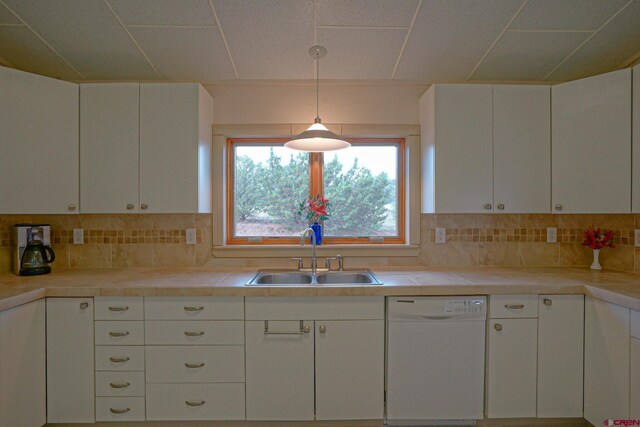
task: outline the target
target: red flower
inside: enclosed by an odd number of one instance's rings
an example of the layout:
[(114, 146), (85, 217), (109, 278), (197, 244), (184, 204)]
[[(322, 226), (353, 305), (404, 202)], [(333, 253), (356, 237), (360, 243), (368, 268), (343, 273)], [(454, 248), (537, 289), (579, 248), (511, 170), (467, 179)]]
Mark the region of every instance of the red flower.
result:
[(581, 244), (595, 250), (598, 250), (604, 247), (616, 248), (613, 242), (614, 238), (614, 232), (611, 230), (602, 230), (598, 227), (591, 226), (590, 228), (584, 231), (584, 235), (585, 239)]

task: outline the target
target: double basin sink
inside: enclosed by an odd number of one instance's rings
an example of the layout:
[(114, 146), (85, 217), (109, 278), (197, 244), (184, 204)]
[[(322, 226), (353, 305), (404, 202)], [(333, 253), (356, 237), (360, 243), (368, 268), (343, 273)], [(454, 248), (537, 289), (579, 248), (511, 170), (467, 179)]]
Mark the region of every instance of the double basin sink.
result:
[(310, 272), (283, 270), (259, 270), (255, 276), (244, 285), (248, 286), (301, 286), (308, 285), (312, 286), (317, 285), (382, 285), (383, 283), (377, 278), (373, 272), (368, 270), (328, 271), (321, 271), (314, 273)]

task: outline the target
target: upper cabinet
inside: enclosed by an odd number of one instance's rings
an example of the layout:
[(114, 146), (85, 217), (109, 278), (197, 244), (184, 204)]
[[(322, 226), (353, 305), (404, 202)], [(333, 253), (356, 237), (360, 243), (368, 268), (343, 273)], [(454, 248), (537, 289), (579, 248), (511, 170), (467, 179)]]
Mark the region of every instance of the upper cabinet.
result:
[(0, 184), (0, 214), (38, 213), (77, 213), (79, 202), (78, 85), (0, 66)]
[(532, 213), (549, 212), (550, 173), (550, 90), (548, 86), (444, 84), (431, 86), (420, 100), (420, 109), (422, 133), (423, 212), (452, 213), (466, 213), (489, 212), (511, 213), (526, 212)]
[(640, 64), (633, 69), (633, 91), (632, 100), (633, 104), (632, 109), (633, 114), (632, 129), (633, 133), (632, 138), (633, 150), (632, 148), (633, 156), (632, 161), (634, 166), (632, 169), (633, 174), (632, 185), (632, 211), (636, 213), (640, 213)]
[(631, 178), (631, 68), (553, 86), (552, 91), (552, 201), (554, 212), (581, 213), (621, 213), (630, 212)]
[(202, 86), (197, 84), (91, 84), (81, 85), (81, 155), (82, 213), (112, 213), (135, 212), (160, 213), (188, 213), (211, 212), (211, 139), (213, 112), (213, 99)]

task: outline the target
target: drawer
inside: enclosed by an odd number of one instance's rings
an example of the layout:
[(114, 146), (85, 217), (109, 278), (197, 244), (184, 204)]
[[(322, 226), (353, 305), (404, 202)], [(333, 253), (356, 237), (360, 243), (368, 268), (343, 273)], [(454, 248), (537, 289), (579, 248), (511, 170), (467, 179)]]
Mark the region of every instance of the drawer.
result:
[(144, 346), (95, 346), (95, 371), (144, 371), (145, 362), (144, 356), (145, 350)]
[(244, 384), (235, 384), (148, 384), (146, 401), (147, 405), (147, 420), (245, 420), (245, 393)]
[(143, 320), (144, 313), (143, 298), (141, 297), (95, 297), (95, 320)]
[(244, 301), (242, 297), (146, 297), (144, 307), (146, 320), (244, 320)]
[(244, 345), (244, 321), (145, 321), (146, 340), (146, 344), (153, 345)]
[(538, 295), (492, 295), (490, 298), (490, 318), (538, 318)]
[(96, 421), (145, 421), (145, 397), (96, 397)]
[(630, 310), (630, 332), (631, 336), (635, 337), (640, 339), (640, 312), (632, 310)]
[(144, 345), (144, 322), (140, 321), (95, 321), (95, 345)]
[(145, 372), (96, 372), (96, 396), (107, 397), (134, 396), (144, 396), (145, 390)]
[(244, 382), (244, 346), (153, 346), (146, 349), (146, 383), (183, 383)]
[(246, 297), (246, 320), (384, 320), (385, 310), (384, 297), (324, 297), (320, 298), (312, 297)]

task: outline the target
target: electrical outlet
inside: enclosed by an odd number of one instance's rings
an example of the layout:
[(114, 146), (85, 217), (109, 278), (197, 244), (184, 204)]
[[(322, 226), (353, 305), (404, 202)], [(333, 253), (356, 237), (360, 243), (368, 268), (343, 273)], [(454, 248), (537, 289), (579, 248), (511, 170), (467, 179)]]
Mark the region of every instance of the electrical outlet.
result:
[(85, 243), (84, 242), (83, 229), (73, 229), (73, 244), (77, 244), (76, 245)]
[(549, 227), (548, 226), (546, 236), (547, 234), (547, 240), (546, 238), (547, 243), (557, 243), (557, 228), (555, 227)]
[(447, 243), (446, 242), (446, 228), (442, 227), (443, 228), (436, 228), (436, 243), (441, 244)]
[(196, 243), (196, 229), (192, 228), (188, 228), (187, 230), (186, 228), (186, 244), (189, 245), (195, 245)]
[(634, 232), (634, 243), (636, 247), (640, 247), (640, 229), (635, 229)]

